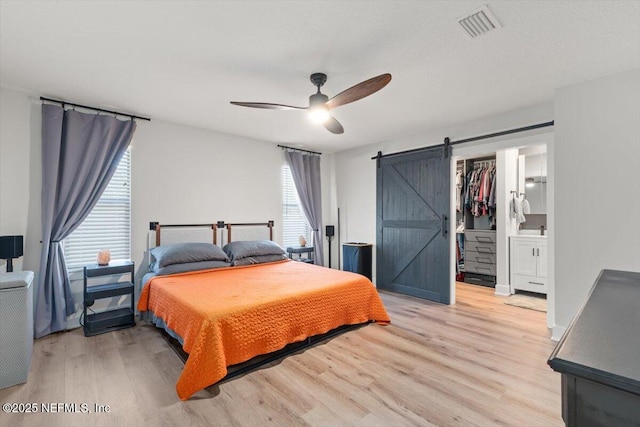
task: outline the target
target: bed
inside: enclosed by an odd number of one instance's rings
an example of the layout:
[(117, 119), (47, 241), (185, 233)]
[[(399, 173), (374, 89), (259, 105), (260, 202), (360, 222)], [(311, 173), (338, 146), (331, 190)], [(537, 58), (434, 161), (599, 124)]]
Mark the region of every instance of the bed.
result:
[[(176, 387), (179, 398), (185, 400), (195, 393), (224, 379), (230, 366), (251, 360), (257, 356), (277, 352), (292, 343), (299, 343), (328, 333), (346, 325), (359, 325), (371, 322), (387, 325), (390, 320), (373, 284), (364, 276), (286, 259), (283, 249), (269, 240), (231, 241), (228, 234), (224, 250), (213, 242), (209, 244), (186, 243), (166, 246), (157, 239), (158, 247), (151, 250), (159, 257), (152, 260), (152, 271), (182, 264), (217, 262), (221, 265), (184, 271), (147, 276), (137, 305), (141, 313), (146, 313), (156, 326), (165, 330), (178, 341), (188, 356)], [(217, 223), (213, 231), (216, 236), (225, 225)], [(273, 221), (269, 229), (272, 237)], [(198, 250), (208, 253), (203, 255)]]

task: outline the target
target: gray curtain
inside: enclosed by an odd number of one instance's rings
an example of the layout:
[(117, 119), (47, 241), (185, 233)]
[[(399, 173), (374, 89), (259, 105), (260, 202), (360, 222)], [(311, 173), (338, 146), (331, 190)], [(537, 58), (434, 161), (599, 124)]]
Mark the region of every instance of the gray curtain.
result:
[(297, 152), (287, 151), (285, 153), (287, 161), (290, 167), (293, 179), (301, 204), (302, 209), (313, 231), (313, 239), (315, 251), (314, 257), (317, 265), (324, 265), (323, 253), (322, 224), (321, 185), (320, 156), (316, 155), (308, 155)]
[(41, 262), (36, 292), (36, 301), (34, 334), (36, 338), (58, 331), (66, 329), (66, 318), (75, 312), (61, 241), (74, 231), (89, 214), (106, 188), (131, 140), (137, 124), (132, 120), (123, 121), (111, 116), (81, 113), (72, 110), (66, 111), (58, 105), (43, 104), (42, 109), (42, 224), (43, 228)]

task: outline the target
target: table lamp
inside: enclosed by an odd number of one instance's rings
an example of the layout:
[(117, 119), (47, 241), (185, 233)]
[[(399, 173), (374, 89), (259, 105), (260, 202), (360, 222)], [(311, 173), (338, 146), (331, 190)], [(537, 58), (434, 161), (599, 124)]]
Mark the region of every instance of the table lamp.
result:
[(23, 236), (19, 235), (20, 236), (0, 236), (0, 259), (4, 259), (7, 261), (6, 266), (6, 272), (13, 272), (13, 266), (12, 262), (13, 258), (17, 258), (23, 256)]

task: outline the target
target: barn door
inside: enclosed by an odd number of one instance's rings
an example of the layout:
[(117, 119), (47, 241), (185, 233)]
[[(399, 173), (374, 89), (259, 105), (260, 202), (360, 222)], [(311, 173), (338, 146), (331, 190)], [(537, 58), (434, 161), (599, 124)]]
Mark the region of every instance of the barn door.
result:
[(448, 234), (448, 219), (450, 207), (450, 155), (444, 155), (444, 148), (440, 147), (415, 152), (380, 158), (377, 171), (377, 240), (376, 244), (377, 260), (377, 284), (379, 288), (427, 299), (443, 303), (450, 303), (450, 254)]

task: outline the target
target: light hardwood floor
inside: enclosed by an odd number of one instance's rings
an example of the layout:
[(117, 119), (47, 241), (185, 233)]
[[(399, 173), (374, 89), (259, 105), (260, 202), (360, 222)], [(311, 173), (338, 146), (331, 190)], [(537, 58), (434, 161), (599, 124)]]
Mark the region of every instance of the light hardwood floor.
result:
[(393, 322), (387, 327), (372, 324), (344, 334), (271, 365), (200, 392), (184, 403), (179, 400), (173, 388), (184, 365), (154, 327), (141, 323), (133, 328), (86, 338), (80, 330), (56, 334), (36, 341), (29, 380), (26, 384), (0, 390), (0, 402), (79, 403), (110, 405), (110, 413), (0, 414), (1, 426), (222, 426), (297, 426), (306, 425), (329, 426), (494, 426), (562, 426), (560, 414), (560, 377), (545, 364), (554, 346), (545, 325), (545, 313), (505, 305), (502, 298), (493, 295), (493, 289), (458, 283), (456, 306), (447, 306), (389, 293), (380, 294)]

